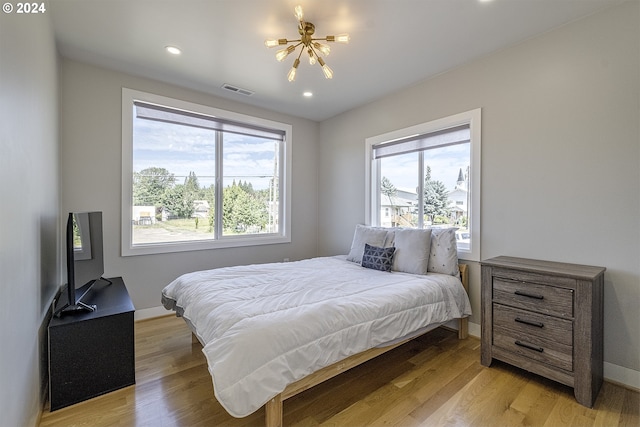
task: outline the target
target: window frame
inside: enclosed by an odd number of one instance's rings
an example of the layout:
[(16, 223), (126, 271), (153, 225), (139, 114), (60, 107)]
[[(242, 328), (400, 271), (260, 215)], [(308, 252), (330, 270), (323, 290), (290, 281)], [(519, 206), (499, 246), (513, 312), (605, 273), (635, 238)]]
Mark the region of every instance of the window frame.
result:
[[(237, 113), (208, 106), (122, 87), (122, 147), (121, 252), (122, 256), (129, 256), (227, 248), (287, 243), (291, 243), (291, 193), (292, 125)], [(133, 114), (135, 101), (156, 104), (180, 110), (191, 111), (240, 123), (274, 129), (284, 132), (284, 139), (280, 144), (279, 173), (279, 209), (278, 213), (279, 231), (275, 233), (254, 234), (225, 236), (219, 233), (215, 239), (191, 241), (149, 243), (145, 244), (132, 244), (133, 230), (131, 226), (133, 219), (133, 127), (134, 119)], [(216, 155), (216, 175), (215, 182), (218, 189), (222, 183), (221, 169), (223, 158)], [(217, 206), (221, 206), (222, 191), (217, 191)], [(222, 223), (222, 217), (216, 219), (216, 223)], [(216, 216), (222, 213), (222, 209), (217, 209)]]
[(380, 225), (380, 213), (380, 160), (373, 159), (373, 147), (380, 144), (410, 137), (416, 135), (427, 134), (462, 125), (469, 125), (470, 131), (470, 205), (469, 228), (471, 235), (471, 242), (469, 250), (458, 248), (458, 258), (462, 260), (475, 261), (480, 261), (480, 240), (481, 232), (480, 228), (481, 172), (481, 108), (468, 111), (401, 129), (370, 137), (365, 139), (365, 217), (367, 225)]

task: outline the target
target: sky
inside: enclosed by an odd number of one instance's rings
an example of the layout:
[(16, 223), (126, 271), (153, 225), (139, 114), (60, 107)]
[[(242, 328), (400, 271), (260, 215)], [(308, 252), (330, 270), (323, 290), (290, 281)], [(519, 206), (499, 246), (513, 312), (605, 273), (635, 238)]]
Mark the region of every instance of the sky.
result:
[[(431, 178), (442, 182), (448, 190), (452, 190), (456, 185), (460, 169), (465, 173), (470, 162), (470, 143), (429, 150), (425, 151), (425, 172), (427, 165), (431, 167)], [(388, 178), (396, 188), (415, 190), (418, 185), (418, 153), (409, 153), (407, 154), (383, 158), (381, 160), (381, 175)]]
[[(214, 183), (215, 165), (215, 131), (211, 130), (141, 119), (134, 119), (133, 171), (137, 172), (150, 167), (163, 167), (176, 176), (176, 182), (181, 183), (190, 172), (195, 172), (201, 187), (207, 187)], [(225, 133), (224, 138), (223, 168), (224, 186), (230, 185), (234, 181), (250, 181), (256, 190), (268, 188), (270, 178), (274, 173), (274, 159), (277, 142), (270, 140), (233, 134)], [(425, 164), (432, 168), (432, 179), (441, 181), (449, 191), (455, 187), (460, 168), (465, 174), (470, 158), (470, 144), (461, 144), (425, 151)], [(415, 190), (418, 184), (417, 169), (417, 152), (382, 159), (382, 176), (386, 177), (399, 189)]]
[[(201, 187), (207, 187), (214, 183), (215, 169), (215, 131), (211, 130), (141, 119), (134, 119), (133, 171), (137, 172), (150, 167), (162, 167), (174, 174), (178, 183), (182, 183), (191, 171), (195, 173)], [(276, 153), (277, 142), (271, 140), (225, 133), (223, 146), (225, 186), (234, 181), (251, 181), (255, 190), (268, 188), (269, 179), (274, 173), (274, 157)]]

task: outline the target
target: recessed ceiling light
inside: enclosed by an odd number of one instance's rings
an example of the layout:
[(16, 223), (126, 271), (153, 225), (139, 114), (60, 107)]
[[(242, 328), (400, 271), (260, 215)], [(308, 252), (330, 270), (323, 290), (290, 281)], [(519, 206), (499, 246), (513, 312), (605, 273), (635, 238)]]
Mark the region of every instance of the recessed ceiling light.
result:
[(309, 91), (305, 91), (304, 93), (303, 91), (303, 95), (304, 97), (308, 97), (308, 98), (313, 96), (313, 93)]
[(169, 53), (174, 55), (178, 55), (181, 54), (181, 50), (177, 47), (173, 46), (165, 46), (165, 50)]

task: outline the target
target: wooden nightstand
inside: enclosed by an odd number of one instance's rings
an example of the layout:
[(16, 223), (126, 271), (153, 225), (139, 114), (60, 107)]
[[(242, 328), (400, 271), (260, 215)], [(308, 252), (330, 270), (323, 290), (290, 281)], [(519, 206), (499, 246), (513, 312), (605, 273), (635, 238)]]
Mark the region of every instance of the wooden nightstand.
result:
[(605, 268), (501, 256), (481, 262), (482, 274), (481, 315), (482, 319), (481, 364), (489, 366), (494, 358), (572, 387), (577, 401), (584, 406), (592, 407), (602, 384), (603, 376), (603, 290)]

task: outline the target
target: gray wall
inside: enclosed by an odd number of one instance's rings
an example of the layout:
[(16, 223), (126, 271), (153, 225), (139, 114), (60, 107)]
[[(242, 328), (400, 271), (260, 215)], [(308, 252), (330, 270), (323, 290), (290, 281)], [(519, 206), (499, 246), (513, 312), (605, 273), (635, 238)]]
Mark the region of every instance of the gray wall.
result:
[(0, 13), (0, 183), (0, 320), (0, 406), (1, 426), (22, 426), (35, 425), (42, 407), (41, 392), (46, 375), (45, 333), (47, 321), (47, 309), (60, 283), (59, 261), (57, 251), (58, 244), (59, 184), (58, 157), (58, 87), (57, 54), (48, 17), (41, 15), (22, 15)]
[[(61, 65), (61, 212), (89, 210), (103, 211), (104, 247), (106, 276), (123, 276), (137, 310), (159, 306), (161, 289), (182, 273), (237, 264), (276, 262), (288, 258), (293, 260), (315, 256), (317, 239), (317, 148), (318, 126), (316, 122), (284, 115), (224, 99), (187, 90), (150, 80), (63, 59)], [(127, 257), (120, 257), (121, 193), (121, 87), (129, 88), (286, 123), (293, 124), (292, 180), (292, 243), (284, 244)]]
[[(320, 126), (319, 177), (319, 255), (347, 253), (355, 224), (364, 222), (364, 138), (476, 108), (482, 108), (481, 254), (482, 260), (499, 254), (605, 266), (605, 362), (634, 371), (636, 382), (640, 368), (639, 298), (640, 280), (640, 137), (639, 121), (640, 47), (639, 2), (630, 1), (420, 83), (406, 90), (322, 122)], [(474, 311), (472, 322), (480, 324), (479, 266), (472, 266), (471, 298)]]

